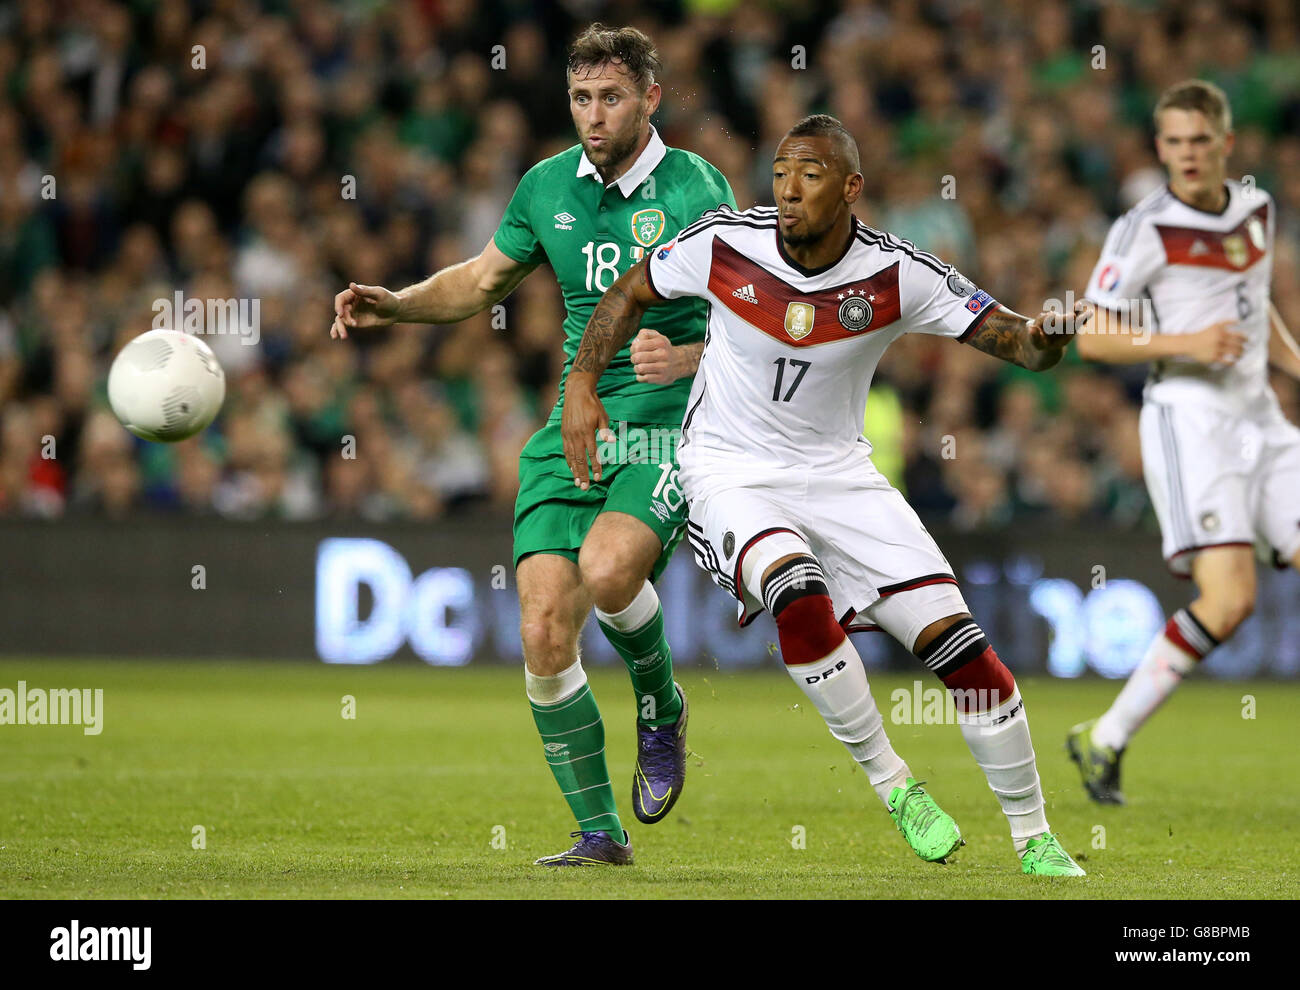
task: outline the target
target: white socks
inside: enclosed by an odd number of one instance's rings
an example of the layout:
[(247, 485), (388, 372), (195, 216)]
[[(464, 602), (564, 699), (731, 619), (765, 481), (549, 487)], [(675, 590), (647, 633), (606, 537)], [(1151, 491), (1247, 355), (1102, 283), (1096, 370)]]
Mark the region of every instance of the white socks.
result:
[(962, 734), (977, 763), (983, 771), (1007, 818), (1017, 853), (1023, 853), (1028, 840), (1049, 831), (1044, 802), (1026, 715), (1017, 687), (1009, 699), (991, 711), (977, 714), (956, 714)]
[(598, 620), (619, 632), (628, 633), (636, 631), (651, 621), (660, 607), (660, 601), (652, 584), (647, 579), (640, 590), (629, 605), (618, 613), (606, 613), (598, 608), (594, 610)]
[(576, 694), (588, 681), (579, 658), (569, 667), (555, 675), (536, 675), (525, 668), (526, 694), (530, 701), (538, 705), (549, 705), (556, 704)]
[(844, 744), (852, 756), (863, 768), (870, 784), (882, 801), (888, 806), (888, 797), (894, 787), (903, 787), (910, 772), (902, 759), (893, 749), (885, 732), (882, 718), (870, 692), (865, 669), (855, 649), (846, 637), (830, 654), (818, 661), (800, 665), (787, 665), (787, 670), (824, 719), (832, 735)]
[[(1171, 639), (1171, 631), (1191, 646), (1190, 637), (1185, 639), (1177, 623), (1187, 610), (1181, 610), (1170, 621), (1165, 630), (1157, 636), (1107, 712), (1098, 719), (1091, 733), (1092, 740), (1099, 745), (1121, 751), (1144, 723), (1176, 689), (1184, 676), (1194, 668), (1199, 658)], [(1195, 646), (1206, 646), (1207, 653), (1217, 642), (1205, 641), (1195, 635)], [(1193, 634), (1201, 630), (1189, 626), (1188, 632)]]

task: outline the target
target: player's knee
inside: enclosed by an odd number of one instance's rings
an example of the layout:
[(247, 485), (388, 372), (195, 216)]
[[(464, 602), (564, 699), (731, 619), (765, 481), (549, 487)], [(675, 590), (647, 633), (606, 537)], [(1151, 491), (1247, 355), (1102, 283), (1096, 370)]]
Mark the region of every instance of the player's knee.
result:
[(783, 659), (788, 666), (814, 662), (826, 656), (844, 641), (845, 633), (836, 619), (825, 576), (818, 561), (810, 555), (800, 554), (791, 557), (771, 568), (763, 579), (762, 590), (764, 604), (776, 621)]
[(1015, 690), (1014, 677), (993, 649), (979, 625), (968, 615), (950, 624), (915, 654), (952, 692), (957, 710), (964, 712), (988, 711), (1011, 697)]
[(553, 675), (572, 665), (575, 656), (576, 634), (569, 619), (560, 609), (543, 607), (527, 611), (521, 619), (520, 632), (525, 660), (528, 670), (537, 675)]
[(611, 613), (620, 611), (628, 605), (643, 586), (647, 575), (641, 572), (634, 562), (625, 559), (615, 551), (598, 551), (592, 552), (582, 552), (579, 558), (579, 566), (582, 582), (598, 608)]

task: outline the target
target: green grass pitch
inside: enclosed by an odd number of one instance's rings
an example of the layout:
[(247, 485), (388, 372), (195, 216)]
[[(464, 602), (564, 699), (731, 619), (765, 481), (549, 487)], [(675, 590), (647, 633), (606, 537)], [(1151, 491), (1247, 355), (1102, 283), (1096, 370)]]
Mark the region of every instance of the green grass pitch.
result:
[[(0, 726), (0, 896), (7, 898), (552, 898), (720, 897), (951, 898), (1293, 898), (1300, 894), (1300, 773), (1294, 714), (1300, 707), (1300, 684), (1189, 681), (1137, 739), (1126, 757), (1127, 809), (1095, 807), (1086, 800), (1062, 746), (1067, 727), (1104, 709), (1118, 682), (1023, 680), (1052, 825), (1090, 874), (1082, 880), (1036, 880), (1019, 875), (1005, 821), (954, 725), (892, 725), (890, 695), (915, 678), (877, 675), (871, 680), (895, 746), (960, 825), (969, 844), (946, 866), (923, 863), (912, 854), (846, 754), (785, 674), (687, 670), (679, 673), (691, 701), (691, 762), (684, 797), (666, 821), (649, 828), (634, 821), (629, 808), (634, 708), (622, 670), (596, 670), (591, 679), (606, 718), (609, 764), (638, 860), (632, 868), (551, 871), (530, 865), (535, 857), (565, 848), (573, 823), (544, 764), (517, 669), (437, 670), (414, 665), (338, 668), (318, 664), (0, 660), (0, 686), (103, 688), (103, 734), (89, 737), (77, 726)], [(1255, 719), (1243, 718), (1243, 694), (1256, 698)], [(342, 718), (344, 695), (355, 697), (355, 720)], [(205, 829), (206, 849), (193, 849), (194, 825)]]

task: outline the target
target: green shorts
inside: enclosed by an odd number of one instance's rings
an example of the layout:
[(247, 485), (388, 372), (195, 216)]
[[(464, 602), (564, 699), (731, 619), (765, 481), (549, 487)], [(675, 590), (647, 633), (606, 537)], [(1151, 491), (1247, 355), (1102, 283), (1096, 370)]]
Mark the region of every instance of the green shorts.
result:
[(600, 444), (603, 479), (584, 491), (576, 486), (564, 456), (560, 424), (547, 424), (531, 438), (521, 453), (519, 465), (519, 489), (514, 516), (514, 562), (516, 567), (523, 558), (538, 552), (556, 553), (577, 563), (579, 548), (597, 516), (604, 511), (620, 511), (641, 520), (657, 534), (664, 548), (650, 576), (657, 581), (684, 533), (688, 509), (678, 483), (676, 447), (680, 426), (621, 424), (615, 424), (617, 442)]

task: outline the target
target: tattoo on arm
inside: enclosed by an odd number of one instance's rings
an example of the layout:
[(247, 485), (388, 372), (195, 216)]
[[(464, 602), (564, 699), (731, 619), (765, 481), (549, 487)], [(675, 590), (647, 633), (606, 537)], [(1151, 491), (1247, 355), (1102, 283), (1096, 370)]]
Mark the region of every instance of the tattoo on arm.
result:
[(1040, 350), (1032, 345), (1029, 338), (1028, 318), (1000, 306), (990, 314), (968, 343), (980, 350), (1000, 359), (1034, 371), (1044, 370), (1056, 364), (1062, 356), (1063, 349)]
[(1021, 364), (1017, 359), (1022, 351), (1019, 336), (1024, 327), (1024, 319), (1016, 318), (1007, 310), (999, 308), (989, 314), (981, 326), (968, 342), (979, 350), (1005, 361)]
[(644, 261), (630, 270), (615, 282), (599, 301), (586, 327), (572, 366), (572, 372), (590, 373), (600, 376), (618, 352), (634, 335), (646, 307), (635, 298), (636, 289), (644, 287), (648, 291)]

